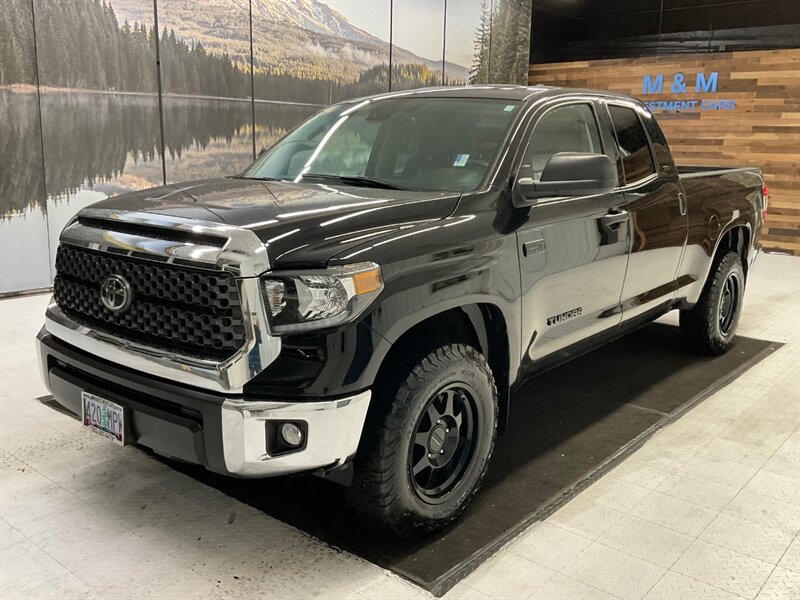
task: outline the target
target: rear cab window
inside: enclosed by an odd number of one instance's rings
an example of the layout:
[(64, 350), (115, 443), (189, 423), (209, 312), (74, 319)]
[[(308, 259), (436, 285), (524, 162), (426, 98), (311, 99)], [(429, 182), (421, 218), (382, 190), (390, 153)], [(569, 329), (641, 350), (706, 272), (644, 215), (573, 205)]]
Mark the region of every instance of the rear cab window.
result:
[(642, 120), (650, 140), (658, 167), (662, 169), (673, 169), (673, 161), (667, 141), (659, 124), (654, 116), (649, 113), (642, 115)]
[(656, 167), (648, 139), (643, 126), (635, 110), (630, 108), (616, 105), (609, 105), (608, 107), (621, 156), (621, 163), (618, 163), (620, 181), (625, 181), (626, 185), (638, 182), (656, 173)]

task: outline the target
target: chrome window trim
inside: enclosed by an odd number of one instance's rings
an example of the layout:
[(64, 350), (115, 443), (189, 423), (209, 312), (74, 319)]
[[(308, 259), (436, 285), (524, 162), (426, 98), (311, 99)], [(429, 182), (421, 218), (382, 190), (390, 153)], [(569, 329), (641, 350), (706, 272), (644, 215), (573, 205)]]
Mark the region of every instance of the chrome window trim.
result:
[[(95, 250), (112, 251), (110, 255), (149, 258), (158, 264), (186, 264), (230, 273), (236, 277), (245, 329), (245, 344), (233, 355), (221, 361), (199, 358), (134, 342), (78, 323), (68, 317), (53, 300), (48, 307), (45, 316), (45, 329), (56, 337), (84, 351), (126, 367), (187, 385), (228, 394), (240, 394), (245, 384), (275, 360), (281, 349), (281, 339), (270, 334), (259, 276), (269, 269), (266, 246), (253, 231), (222, 224), (162, 215), (104, 209), (88, 208), (79, 212), (62, 232), (60, 242)], [(79, 222), (79, 217), (90, 217), (228, 238), (221, 248), (183, 242), (177, 242), (88, 227)]]

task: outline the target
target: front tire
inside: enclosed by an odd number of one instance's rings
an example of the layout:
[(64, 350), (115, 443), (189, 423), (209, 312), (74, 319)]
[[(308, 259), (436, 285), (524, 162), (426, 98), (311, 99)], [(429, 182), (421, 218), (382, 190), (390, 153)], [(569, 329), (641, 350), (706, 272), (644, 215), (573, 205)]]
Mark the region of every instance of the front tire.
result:
[(705, 287), (697, 304), (692, 309), (680, 311), (680, 326), (682, 337), (689, 348), (694, 352), (710, 355), (719, 355), (727, 352), (733, 341), (741, 313), (745, 288), (745, 277), (739, 255), (734, 252), (728, 252), (720, 260), (715, 262)]
[(441, 527), (457, 519), (463, 512), (476, 492), (486, 472), (495, 442), (498, 416), (497, 392), (491, 371), (484, 357), (473, 347), (462, 344), (452, 344), (436, 349), (420, 360), (406, 373), (399, 373), (383, 397), (375, 397), (373, 401), (382, 403), (368, 420), (356, 460), (354, 479), (348, 494), (350, 505), (381, 528), (403, 537), (412, 538)]

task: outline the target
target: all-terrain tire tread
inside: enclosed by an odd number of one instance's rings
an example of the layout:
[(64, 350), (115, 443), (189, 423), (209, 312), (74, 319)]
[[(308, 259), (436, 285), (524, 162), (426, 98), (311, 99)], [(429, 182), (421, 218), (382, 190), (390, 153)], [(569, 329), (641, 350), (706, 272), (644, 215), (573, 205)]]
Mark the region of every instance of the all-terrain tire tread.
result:
[(716, 338), (714, 334), (715, 320), (717, 316), (717, 308), (715, 304), (715, 300), (721, 292), (727, 275), (736, 264), (741, 264), (739, 255), (731, 251), (719, 257), (712, 266), (711, 272), (698, 302), (692, 309), (680, 311), (680, 330), (684, 343), (692, 352), (708, 355), (718, 355), (724, 353), (729, 345)]
[(399, 509), (399, 497), (394, 487), (398, 474), (394, 473), (395, 458), (402, 445), (402, 426), (416, 391), (423, 386), (427, 376), (432, 376), (448, 362), (464, 359), (474, 364), (484, 375), (490, 384), (494, 401), (495, 425), (497, 420), (497, 389), (492, 372), (484, 357), (474, 348), (465, 344), (451, 344), (432, 351), (415, 365), (396, 391), (393, 398), (383, 408), (383, 414), (364, 430), (362, 437), (361, 454), (362, 461), (357, 468), (348, 496), (349, 504), (362, 515), (382, 528), (403, 537), (414, 537), (442, 527), (455, 520), (461, 515), (477, 491), (484, 477), (493, 451), (497, 430), (494, 426), (489, 452), (475, 486), (470, 495), (446, 522), (437, 521), (425, 522)]

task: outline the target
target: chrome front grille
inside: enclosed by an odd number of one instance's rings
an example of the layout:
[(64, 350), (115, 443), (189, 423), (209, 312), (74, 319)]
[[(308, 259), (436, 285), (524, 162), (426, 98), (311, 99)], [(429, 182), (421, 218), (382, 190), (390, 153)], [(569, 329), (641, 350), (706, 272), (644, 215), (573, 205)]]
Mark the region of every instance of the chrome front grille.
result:
[[(225, 394), (240, 394), (247, 382), (273, 362), (280, 352), (281, 342), (269, 330), (259, 276), (270, 269), (266, 245), (249, 229), (171, 215), (92, 207), (83, 209), (62, 231), (57, 259), (53, 302), (48, 306), (44, 326), (49, 333), (82, 350), (116, 363), (158, 377)], [(119, 306), (109, 299), (109, 289), (122, 284), (128, 301)]]
[[(61, 245), (57, 253), (54, 292), (55, 301), (64, 312), (77, 321), (122, 337), (164, 349), (180, 351), (189, 355), (226, 358), (245, 345), (245, 330), (238, 289), (234, 278), (230, 273), (207, 271), (143, 260), (65, 245)], [(131, 306), (120, 312), (109, 310), (101, 301), (100, 292), (103, 281), (111, 275), (121, 276), (130, 284), (132, 295)]]

